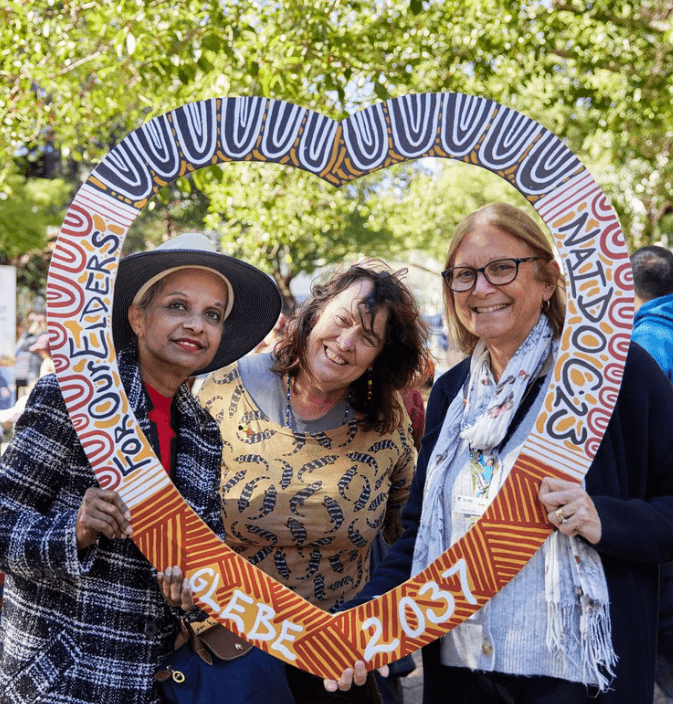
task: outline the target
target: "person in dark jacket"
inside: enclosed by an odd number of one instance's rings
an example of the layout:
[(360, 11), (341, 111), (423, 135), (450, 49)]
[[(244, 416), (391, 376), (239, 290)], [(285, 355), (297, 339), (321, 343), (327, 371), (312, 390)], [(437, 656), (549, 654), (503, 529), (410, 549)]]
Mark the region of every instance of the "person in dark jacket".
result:
[[(100, 488), (71, 421), (55, 374), (50, 374), (39, 380), (15, 429), (15, 435), (0, 461), (0, 569), (7, 574), (0, 631), (0, 703), (9, 704), (33, 702), (68, 704), (159, 704), (159, 695), (152, 681), (157, 664), (173, 649), (179, 615), (191, 621), (206, 616), (198, 607), (186, 613), (180, 608), (192, 598), (176, 567), (157, 573), (129, 536), (133, 535), (133, 517), (117, 492)], [(205, 236), (186, 233), (150, 252), (129, 256), (119, 264), (112, 325), (121, 381), (141, 428), (184, 499), (218, 536), (224, 538), (218, 495), (221, 440), (218, 424), (192, 397), (185, 381), (196, 372), (212, 370), (248, 352), (269, 332), (280, 310), (280, 295), (272, 281), (255, 268), (217, 252)]]
[[(524, 568), (475, 615), (423, 649), (425, 704), (449, 699), (454, 704), (472, 702), (652, 704), (658, 601), (658, 565), (673, 556), (673, 394), (660, 368), (638, 344), (631, 344), (616, 407), (583, 485), (544, 478), (538, 496), (555, 530)], [(450, 246), (444, 276), (447, 308), (464, 351), (472, 354), (436, 381), (428, 403), (425, 434), (410, 497), (403, 513), (404, 533), (366, 587), (345, 608), (355, 606), (389, 590), (416, 574), (464, 534), (475, 519), (475, 505), (486, 507), (508, 473), (536, 419), (549, 384), (563, 318), (559, 270), (553, 262), (550, 245), (536, 224), (522, 211), (504, 204), (493, 204), (467, 217), (459, 226)], [(325, 687), (345, 689), (362, 679), (362, 663)]]
[[(638, 250), (630, 257), (633, 269), (636, 309), (632, 338), (652, 355), (669, 379), (673, 382), (673, 253), (663, 247), (651, 245)], [(656, 681), (669, 697), (673, 697), (673, 563), (665, 563), (660, 567), (660, 605)]]

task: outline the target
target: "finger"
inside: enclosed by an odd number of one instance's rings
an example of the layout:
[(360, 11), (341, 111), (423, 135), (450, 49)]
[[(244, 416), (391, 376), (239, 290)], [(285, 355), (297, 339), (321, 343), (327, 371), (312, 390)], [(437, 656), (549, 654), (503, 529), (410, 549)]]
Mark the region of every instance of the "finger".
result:
[(168, 575), (164, 572), (157, 572), (157, 579), (159, 588), (164, 599), (171, 606), (170, 593), (170, 582), (171, 578), (170, 574)]
[(582, 492), (581, 486), (575, 482), (571, 482), (551, 477), (546, 477), (541, 481), (538, 493), (538, 499), (550, 510), (556, 506), (567, 503), (576, 497), (578, 491)]
[(560, 530), (569, 523), (569, 515), (567, 515), (564, 507), (559, 506), (550, 511), (547, 515), (548, 521), (554, 525)]
[(92, 507), (89, 515), (90, 519), (104, 525), (103, 533), (110, 539), (122, 539), (127, 537), (127, 530), (129, 526), (118, 512), (114, 513), (105, 508), (109, 504), (103, 504)]
[(583, 501), (586, 494), (580, 489), (552, 492), (545, 495), (541, 495), (539, 498), (546, 511), (550, 513), (557, 510), (558, 508), (562, 508), (566, 518), (572, 513), (576, 511), (576, 507)]
[(367, 673), (364, 661), (357, 661), (355, 664), (353, 682), (358, 686), (362, 686), (366, 683), (367, 677)]
[(550, 477), (543, 477), (540, 483), (538, 491), (538, 495), (549, 493), (551, 490), (549, 483)]
[(170, 594), (172, 603), (176, 605), (181, 604), (182, 598), (183, 576), (179, 565), (172, 568), (172, 576), (170, 586)]
[(338, 684), (336, 680), (324, 679), (323, 681), (324, 687), (327, 691), (332, 693), (337, 691), (338, 689)]
[(337, 682), (338, 689), (342, 691), (346, 691), (350, 690), (353, 680), (353, 676), (354, 672), (352, 668), (348, 668), (343, 671), (342, 675)]
[(173, 583), (174, 579), (173, 574), (174, 569), (172, 566), (168, 566), (164, 571), (163, 586), (163, 594), (166, 601), (171, 605), (175, 605), (174, 601), (175, 597), (173, 590)]
[(580, 535), (593, 544), (599, 543), (602, 533), (602, 527), (600, 518), (593, 502), (589, 496), (585, 495), (580, 499), (563, 507), (563, 513), (567, 517), (568, 522), (560, 526), (559, 530), (569, 535)]
[(547, 502), (556, 504), (567, 503), (576, 493), (571, 488), (559, 489), (550, 489), (547, 491), (539, 493), (541, 499)]
[(571, 496), (564, 497), (568, 499), (557, 504), (555, 502), (550, 504), (549, 508), (549, 512), (554, 514), (558, 520), (553, 522), (558, 522), (563, 523), (562, 517), (568, 520), (574, 517), (579, 520), (586, 520), (593, 514), (593, 503), (589, 496), (582, 488), (577, 491), (573, 492)]
[(86, 490), (84, 497), (84, 503), (92, 504), (101, 501), (116, 505), (121, 513), (130, 513), (130, 511), (117, 492), (110, 490), (104, 490), (97, 487), (91, 487)]
[(117, 525), (110, 517), (107, 513), (99, 511), (94, 508), (88, 507), (80, 513), (78, 520), (79, 525), (83, 527), (88, 532), (95, 534), (102, 534), (111, 540), (117, 537)]
[(545, 476), (541, 482), (538, 491), (538, 498), (547, 511), (552, 511), (555, 507), (551, 500), (555, 492), (550, 484), (551, 478)]
[(97, 492), (100, 498), (107, 502), (115, 505), (119, 511), (127, 520), (131, 521), (131, 512), (119, 494), (119, 493), (115, 491), (98, 489)]
[(105, 531), (105, 535), (110, 538), (124, 538), (131, 535), (132, 531), (130, 524), (116, 503), (108, 497), (96, 495), (85, 500), (84, 509), (82, 514), (83, 518), (87, 518), (106, 523), (110, 529)]
[(390, 672), (389, 669), (388, 665), (384, 665), (383, 667), (377, 668), (377, 670), (380, 675), (384, 677), (388, 677)]
[(114, 492), (114, 504), (122, 518), (120, 525), (127, 537), (131, 536), (133, 532), (131, 524), (132, 516), (130, 510), (118, 493)]
[(158, 587), (162, 594), (163, 596), (164, 594), (164, 572), (160, 571), (158, 571), (156, 576), (157, 582)]
[(178, 606), (186, 611), (191, 610), (195, 605), (189, 582), (187, 579), (182, 579), (181, 572), (179, 567), (167, 567), (165, 571), (157, 573), (157, 582), (160, 590), (166, 602), (172, 606)]
[(163, 572), (157, 572), (157, 578), (162, 595), (164, 599), (168, 602), (170, 602), (170, 594), (171, 568), (167, 567)]
[(181, 601), (181, 606), (182, 610), (189, 611), (195, 607), (195, 604), (192, 592), (191, 591), (189, 580), (185, 579), (184, 578), (182, 586)]
[(540, 487), (545, 487), (549, 491), (559, 491), (572, 489), (579, 486), (578, 482), (561, 479), (557, 477), (546, 476), (541, 481)]
[(112, 496), (106, 496), (106, 498), (116, 509), (113, 513), (122, 533), (122, 537), (130, 537), (133, 533), (131, 522), (132, 516), (130, 510), (117, 492), (107, 492), (105, 493)]

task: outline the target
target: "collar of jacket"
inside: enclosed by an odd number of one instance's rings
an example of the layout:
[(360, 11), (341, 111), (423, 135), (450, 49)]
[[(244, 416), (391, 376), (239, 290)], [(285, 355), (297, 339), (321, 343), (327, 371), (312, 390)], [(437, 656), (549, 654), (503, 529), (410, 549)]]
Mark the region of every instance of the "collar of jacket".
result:
[[(118, 353), (118, 362), (120, 377), (132, 408), (144, 433), (149, 432), (149, 422), (148, 417), (149, 409), (146, 390), (140, 374), (137, 358), (137, 351), (135, 346), (130, 346)], [(197, 425), (199, 429), (203, 429), (204, 414), (208, 412), (203, 410), (189, 390), (185, 382), (179, 388), (174, 398), (176, 410), (180, 416), (188, 418)]]

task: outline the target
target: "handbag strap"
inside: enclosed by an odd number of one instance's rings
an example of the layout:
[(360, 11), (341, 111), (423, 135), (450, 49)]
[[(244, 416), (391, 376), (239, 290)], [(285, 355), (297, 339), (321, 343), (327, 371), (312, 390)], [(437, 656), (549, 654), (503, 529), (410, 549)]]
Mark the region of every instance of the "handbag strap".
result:
[(248, 653), (255, 646), (241, 638), (221, 624), (218, 623), (195, 636), (203, 648), (207, 649), (210, 653), (220, 660), (227, 661), (234, 660)]

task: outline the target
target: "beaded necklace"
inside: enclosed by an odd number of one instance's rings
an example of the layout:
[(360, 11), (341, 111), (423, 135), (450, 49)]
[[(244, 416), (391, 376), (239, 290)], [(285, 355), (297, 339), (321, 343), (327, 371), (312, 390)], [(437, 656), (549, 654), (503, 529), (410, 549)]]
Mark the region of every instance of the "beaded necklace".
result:
[[(291, 389), (290, 384), (290, 378), (288, 373), (287, 380), (286, 401), (285, 424), (286, 428), (292, 428), (290, 419), (292, 414), (290, 398)], [(352, 391), (349, 389), (346, 399), (346, 408), (342, 425), (346, 424), (349, 416), (350, 408), (352, 397)]]

